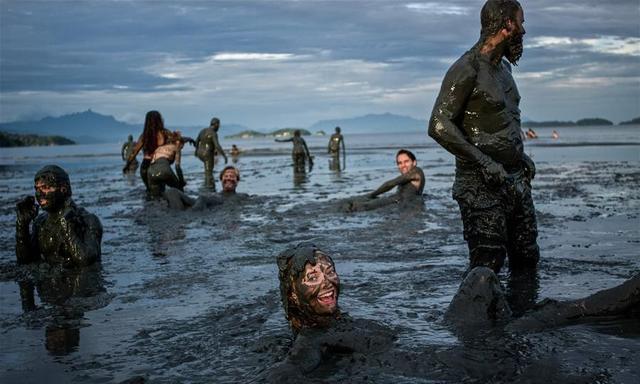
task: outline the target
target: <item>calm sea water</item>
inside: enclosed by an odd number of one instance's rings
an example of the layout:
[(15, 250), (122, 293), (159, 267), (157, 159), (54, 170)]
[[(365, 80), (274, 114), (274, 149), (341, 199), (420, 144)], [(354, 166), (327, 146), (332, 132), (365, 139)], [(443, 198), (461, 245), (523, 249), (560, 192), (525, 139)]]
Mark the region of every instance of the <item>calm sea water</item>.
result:
[[(159, 382), (248, 382), (282, 357), (282, 348), (255, 345), (283, 345), (289, 334), (279, 303), (274, 257), (290, 243), (312, 239), (334, 253), (342, 282), (341, 306), (354, 316), (403, 327), (398, 337), (399, 348), (409, 350), (458, 345), (459, 339), (438, 322), (459, 283), (468, 259), (457, 206), (451, 198), (454, 159), (423, 132), (351, 135), (345, 127), (346, 168), (339, 172), (330, 170), (326, 149), (328, 137), (305, 137), (315, 159), (314, 169), (302, 177), (292, 175), (289, 143), (275, 143), (271, 139), (221, 140), (225, 150), (235, 143), (245, 152), (236, 162), (243, 176), (238, 190), (253, 195), (252, 202), (238, 209), (222, 209), (200, 214), (155, 211), (144, 200), (143, 186), (137, 175), (128, 177), (121, 174), (120, 143), (74, 146), (0, 149), (0, 320), (2, 343), (0, 351), (0, 382), (116, 382), (141, 373)], [(525, 142), (526, 151), (535, 159), (538, 169), (534, 189), (543, 258), (540, 271), (540, 297), (575, 298), (619, 283), (640, 267), (636, 244), (640, 234), (640, 126), (559, 128), (560, 140), (551, 139), (552, 128), (537, 128), (540, 139)], [(25, 272), (15, 267), (14, 241), (15, 203), (21, 196), (33, 193), (33, 175), (43, 164), (58, 163), (70, 173), (75, 201), (100, 217), (105, 230), (102, 251), (105, 294), (88, 301), (74, 300), (56, 306), (36, 294), (37, 312), (23, 311), (18, 286)], [(425, 210), (411, 219), (386, 211), (346, 215), (338, 211), (339, 199), (364, 193), (397, 175), (393, 156), (400, 146), (414, 151), (426, 175)], [(592, 356), (575, 355), (596, 345), (610, 355), (622, 350), (615, 338), (603, 336), (599, 330), (580, 328), (577, 333), (543, 335), (558, 348), (558, 359), (565, 352), (573, 355), (563, 363), (575, 371), (592, 369)], [(183, 162), (188, 195), (200, 194), (204, 168), (187, 145)], [(66, 353), (51, 353), (51, 328), (78, 330)], [(639, 377), (638, 368), (620, 359), (622, 365), (610, 370)], [(631, 339), (631, 348), (640, 348), (640, 338)], [(404, 376), (397, 382), (425, 382)], [(349, 372), (341, 371), (329, 381), (337, 381)]]

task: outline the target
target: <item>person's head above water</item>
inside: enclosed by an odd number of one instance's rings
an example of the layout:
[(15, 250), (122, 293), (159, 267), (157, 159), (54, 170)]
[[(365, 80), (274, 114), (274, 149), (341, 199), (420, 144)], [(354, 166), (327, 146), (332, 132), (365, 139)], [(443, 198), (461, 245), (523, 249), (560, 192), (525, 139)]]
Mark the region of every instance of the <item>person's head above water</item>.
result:
[(210, 123), (210, 127), (215, 128), (213, 129), (217, 131), (219, 129), (220, 121), (218, 118), (215, 117), (211, 119)]
[(301, 329), (306, 328), (322, 327), (340, 315), (338, 300), (340, 284), (333, 260), (329, 255), (310, 242), (303, 242), (282, 252), (277, 258), (279, 273), (280, 288), (281, 298), (286, 317), (293, 331), (296, 335)]
[(236, 167), (232, 166), (227, 166), (220, 172), (220, 178), (223, 189), (223, 192), (230, 192), (234, 193), (240, 180), (240, 172)]
[(400, 149), (396, 155), (396, 163), (400, 172), (404, 175), (414, 168), (418, 164), (415, 155), (411, 151), (404, 149)]
[(523, 25), (524, 19), (523, 11), (519, 2), (515, 0), (488, 0), (484, 5), (481, 11), (481, 41), (485, 41), (496, 36), (501, 35), (506, 44), (504, 55), (510, 63), (516, 65), (522, 55), (523, 49), (523, 36), (526, 32)]
[(69, 176), (62, 168), (56, 165), (47, 165), (38, 171), (34, 177), (35, 195), (38, 204), (46, 211), (54, 211), (62, 207), (67, 199), (71, 197), (72, 193)]

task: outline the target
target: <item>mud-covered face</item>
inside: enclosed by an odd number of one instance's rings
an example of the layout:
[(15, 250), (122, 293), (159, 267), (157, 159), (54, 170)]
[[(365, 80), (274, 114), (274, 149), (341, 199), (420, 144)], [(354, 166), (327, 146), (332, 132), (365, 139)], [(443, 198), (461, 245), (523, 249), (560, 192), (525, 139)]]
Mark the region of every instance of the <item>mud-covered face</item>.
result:
[(53, 211), (59, 209), (63, 205), (67, 195), (66, 187), (54, 185), (43, 180), (37, 180), (35, 183), (35, 196), (38, 203), (45, 211)]
[(505, 52), (505, 56), (510, 63), (516, 66), (519, 59), (520, 59), (523, 53), (523, 37), (526, 32), (523, 25), (524, 21), (524, 18), (522, 9), (519, 9), (517, 13), (514, 21), (509, 24), (511, 29), (510, 34)]
[(238, 178), (236, 172), (232, 169), (227, 169), (223, 174), (221, 180), (222, 185), (224, 193), (225, 192), (235, 192), (236, 188), (238, 184)]
[(407, 154), (401, 153), (402, 154), (398, 155), (396, 160), (398, 168), (401, 174), (403, 174), (403, 175), (407, 173), (411, 170), (417, 165), (416, 161), (411, 159)]
[(339, 293), (339, 278), (335, 270), (334, 265), (330, 259), (323, 255), (318, 255), (316, 264), (307, 263), (303, 272), (296, 281), (294, 295), (299, 304), (310, 309), (313, 315), (318, 315), (323, 316), (333, 314), (337, 311), (338, 306), (337, 302)]

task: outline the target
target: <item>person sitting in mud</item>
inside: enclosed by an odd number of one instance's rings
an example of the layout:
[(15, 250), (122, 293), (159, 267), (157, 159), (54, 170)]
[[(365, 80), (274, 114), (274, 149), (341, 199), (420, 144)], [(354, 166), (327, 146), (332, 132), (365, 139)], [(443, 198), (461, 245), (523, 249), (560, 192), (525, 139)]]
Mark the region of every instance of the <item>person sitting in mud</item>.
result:
[[(640, 274), (637, 274), (619, 286), (598, 292), (579, 300), (559, 301), (546, 299), (536, 304), (521, 317), (516, 319), (508, 325), (508, 329), (514, 331), (532, 331), (559, 326), (590, 317), (619, 315), (640, 317)], [(513, 320), (512, 312), (501, 287), (497, 276), (491, 268), (480, 266), (474, 268), (468, 273), (451, 302), (445, 315), (445, 321), (464, 331), (466, 327), (476, 331), (478, 327), (508, 322)]]
[(222, 155), (226, 165), (228, 161), (227, 157), (220, 144), (217, 133), (220, 127), (220, 119), (213, 117), (210, 122), (210, 126), (201, 130), (195, 142), (195, 155), (204, 163), (205, 171), (205, 186), (212, 188), (215, 192), (215, 184), (213, 174), (215, 159), (215, 155)]
[[(376, 190), (368, 194), (364, 200), (360, 199), (351, 200), (344, 209), (349, 212), (369, 210), (392, 204), (404, 203), (415, 200), (416, 197), (421, 197), (424, 189), (425, 181), (424, 173), (421, 168), (417, 166), (417, 161), (415, 156), (412, 152), (405, 149), (400, 149), (396, 155), (396, 163), (401, 175), (384, 183)], [(385, 198), (374, 200), (378, 196), (394, 188), (397, 187), (397, 191), (394, 196), (390, 196)]]
[(133, 135), (128, 135), (128, 141), (124, 143), (121, 150), (121, 154), (122, 160), (126, 162), (127, 166), (125, 169), (125, 173), (133, 173), (137, 170), (138, 162), (135, 156), (132, 161), (128, 163), (128, 160), (132, 153), (137, 143), (133, 141)]
[[(154, 151), (148, 171), (149, 193), (152, 198), (161, 198), (167, 186), (175, 188), (182, 191), (186, 183), (184, 179), (181, 167), (181, 151), (184, 146), (185, 142), (194, 142), (192, 138), (184, 137), (177, 131), (168, 136), (167, 143), (159, 147)], [(175, 174), (171, 168), (171, 164), (175, 164)]]
[(286, 139), (275, 139), (276, 142), (293, 142), (292, 158), (294, 165), (294, 169), (296, 172), (303, 173), (305, 172), (305, 160), (308, 160), (310, 169), (311, 169), (313, 165), (313, 161), (308, 149), (306, 142), (301, 136), (300, 130), (295, 130), (293, 137)]
[(220, 176), (220, 180), (223, 188), (222, 192), (223, 196), (227, 196), (236, 194), (236, 189), (238, 184), (240, 180), (240, 172), (236, 167), (232, 166), (227, 166), (221, 171)]
[[(100, 221), (95, 215), (76, 205), (71, 198), (72, 191), (68, 174), (61, 167), (54, 165), (47, 165), (37, 172), (34, 179), (35, 187), (35, 197), (27, 196), (18, 203), (16, 207), (17, 214), (16, 223), (16, 254), (18, 265), (43, 261), (52, 265), (59, 265), (70, 268), (89, 265), (99, 261), (101, 257), (101, 243), (103, 231)], [(38, 216), (38, 205), (45, 211)]]
[(386, 327), (370, 321), (353, 319), (347, 314), (342, 312), (337, 304), (340, 291), (340, 282), (333, 259), (326, 252), (309, 242), (303, 242), (284, 251), (277, 257), (282, 305), (294, 337), (294, 343), (285, 362), (272, 371), (269, 379), (273, 382), (295, 382), (302, 375), (310, 372), (320, 365), (323, 359), (356, 352), (375, 353), (388, 349), (394, 341), (394, 337)]

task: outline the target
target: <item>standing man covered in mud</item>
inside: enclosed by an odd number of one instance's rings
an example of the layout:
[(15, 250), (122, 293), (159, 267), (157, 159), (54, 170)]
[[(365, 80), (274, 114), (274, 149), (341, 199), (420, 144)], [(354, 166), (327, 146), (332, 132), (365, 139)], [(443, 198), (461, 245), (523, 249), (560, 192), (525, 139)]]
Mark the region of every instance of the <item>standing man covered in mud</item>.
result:
[(331, 169), (340, 171), (340, 148), (342, 148), (343, 159), (343, 163), (346, 157), (346, 153), (343, 135), (341, 133), (341, 129), (339, 126), (335, 128), (335, 132), (330, 138), (328, 145), (328, 152), (331, 156)]
[(312, 168), (313, 164), (312, 158), (310, 154), (305, 140), (301, 136), (300, 130), (295, 129), (293, 137), (286, 139), (275, 139), (276, 142), (293, 142), (292, 156), (294, 167), (295, 172), (300, 173), (305, 173), (305, 159), (308, 159), (310, 169)]
[[(43, 261), (53, 265), (61, 265), (65, 267), (79, 267), (89, 265), (100, 260), (101, 254), (102, 225), (96, 216), (77, 206), (71, 198), (72, 192), (68, 175), (61, 167), (54, 165), (47, 165), (38, 171), (35, 176), (34, 181), (36, 191), (35, 196), (27, 196), (18, 203), (16, 207), (17, 214), (16, 223), (16, 255), (18, 264), (24, 264)], [(45, 212), (38, 215), (38, 204)]]
[(128, 141), (124, 143), (121, 150), (121, 154), (122, 158), (128, 165), (126, 168), (126, 173), (134, 173), (137, 169), (138, 165), (138, 161), (134, 158), (131, 162), (127, 162), (133, 151), (136, 144), (133, 140), (133, 135), (128, 135)]
[(530, 184), (535, 175), (535, 164), (524, 152), (520, 124), (519, 93), (511, 73), (511, 64), (516, 64), (523, 52), (522, 38), (525, 33), (523, 9), (516, 0), (488, 0), (481, 10), (481, 36), (478, 42), (451, 66), (444, 79), (430, 119), (428, 134), (456, 157), (456, 173), (452, 196), (458, 201), (470, 254), (470, 269), (477, 266), (486, 266), (498, 273), (508, 255), (511, 268), (527, 269), (536, 267), (539, 257), (537, 241), (537, 225)]
[(214, 117), (210, 122), (210, 126), (200, 131), (195, 143), (195, 155), (204, 163), (205, 171), (205, 186), (212, 188), (215, 192), (215, 183), (213, 175), (214, 163), (216, 153), (223, 156), (226, 164), (227, 164), (228, 160), (226, 155), (219, 143), (217, 132), (218, 132), (220, 125), (219, 119)]

